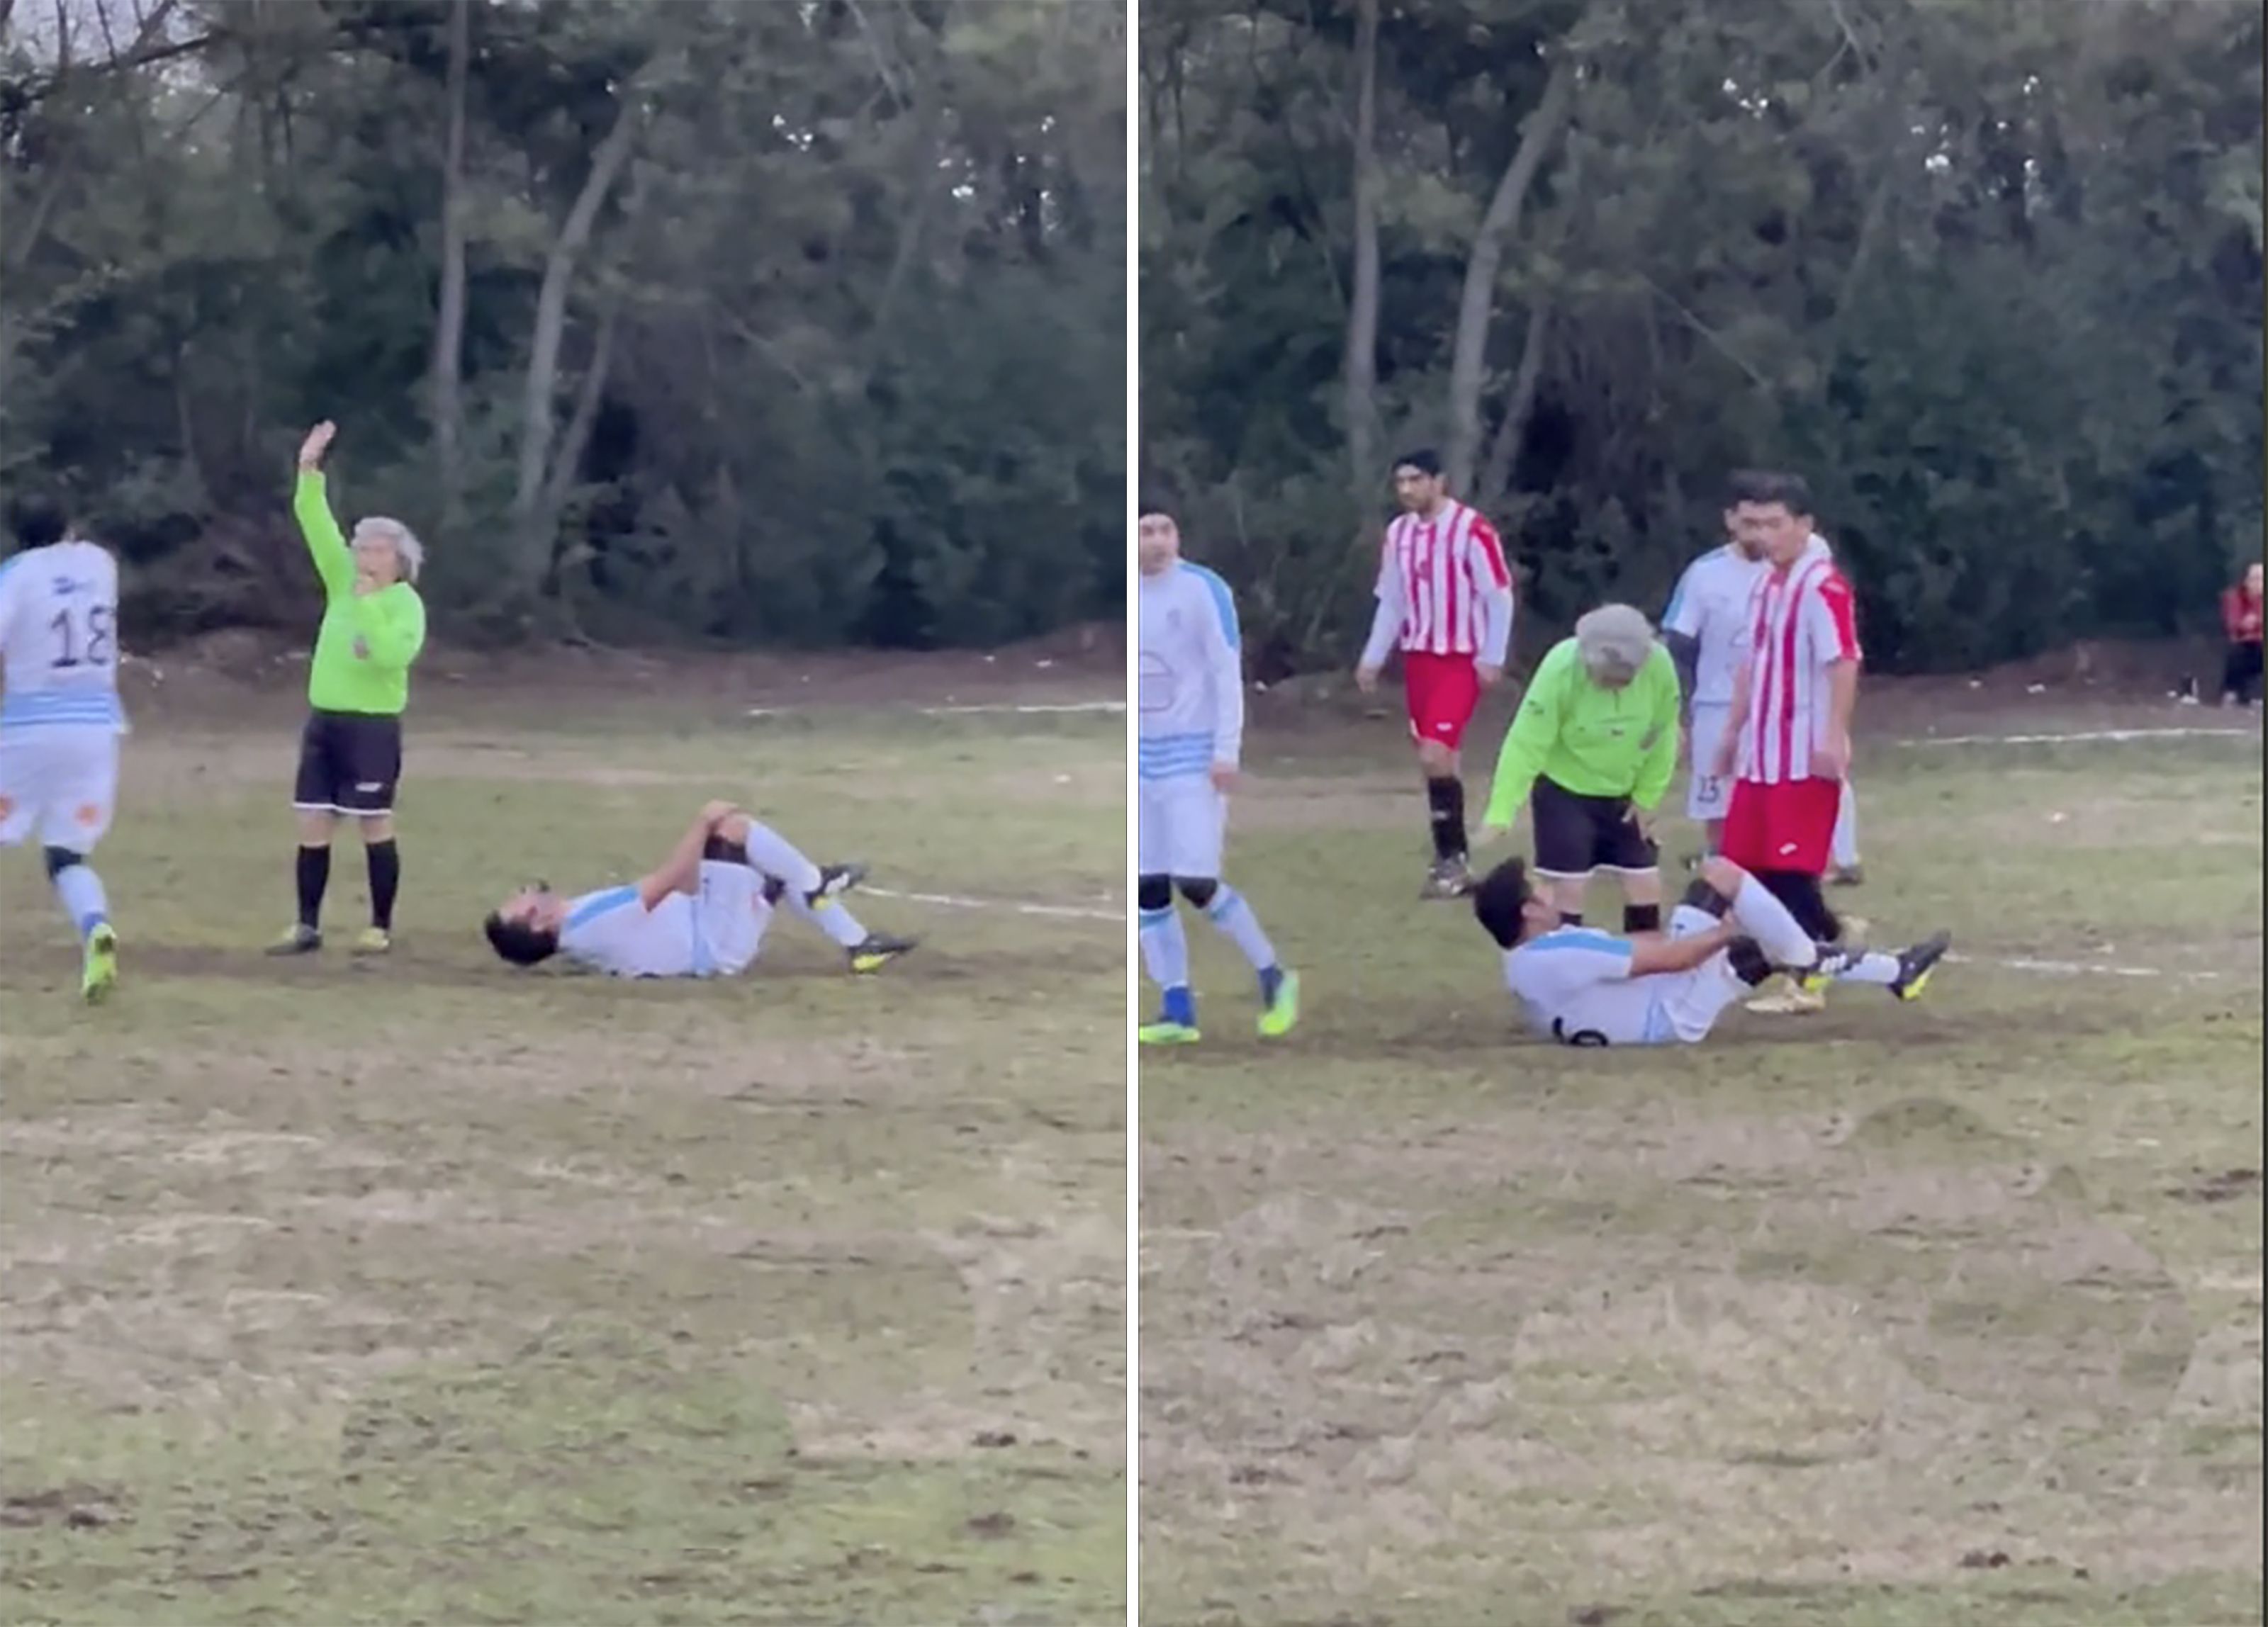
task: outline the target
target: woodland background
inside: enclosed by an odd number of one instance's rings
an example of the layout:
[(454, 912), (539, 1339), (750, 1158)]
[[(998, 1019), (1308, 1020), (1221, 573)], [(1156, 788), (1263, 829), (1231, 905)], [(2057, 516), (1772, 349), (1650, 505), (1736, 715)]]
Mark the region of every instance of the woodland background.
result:
[(2093, 637), (2156, 637), (2211, 624), (2215, 593), (2262, 549), (2262, 8), (2249, 0), (1141, 0), (1139, 58), (1142, 475), (1182, 510), (1192, 546), (1239, 585), (1261, 675), (1349, 659), (1361, 636), (1393, 456), (1416, 444), (1443, 450), (1456, 489), (1497, 519), (1524, 575), (1526, 643), (1609, 595), (1659, 610), (1683, 560), (1716, 541), (1723, 474), (1755, 463), (1803, 472), (1860, 593), (1870, 665), (1911, 671), (1976, 667)]
[(1124, 612), (1126, 10), (1086, 0), (0, 0), (0, 487), (61, 490), (129, 562), (128, 622), (144, 642), (230, 626), (303, 628), (313, 588), (286, 512), (293, 446), (315, 418), (341, 423), (334, 484), (342, 512), (397, 514), (430, 541), (426, 591), (438, 625), (468, 637), (919, 646), (992, 644)]

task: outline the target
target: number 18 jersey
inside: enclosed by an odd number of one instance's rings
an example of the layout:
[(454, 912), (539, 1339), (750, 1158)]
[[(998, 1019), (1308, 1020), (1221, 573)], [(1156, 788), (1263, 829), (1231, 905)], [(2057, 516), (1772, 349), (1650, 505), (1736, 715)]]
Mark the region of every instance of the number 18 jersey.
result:
[(117, 567), (109, 551), (91, 541), (68, 540), (0, 560), (0, 656), (4, 656), (4, 695), (0, 695), (0, 729), (11, 733), (42, 727), (85, 727), (125, 733), (126, 720), (117, 691)]

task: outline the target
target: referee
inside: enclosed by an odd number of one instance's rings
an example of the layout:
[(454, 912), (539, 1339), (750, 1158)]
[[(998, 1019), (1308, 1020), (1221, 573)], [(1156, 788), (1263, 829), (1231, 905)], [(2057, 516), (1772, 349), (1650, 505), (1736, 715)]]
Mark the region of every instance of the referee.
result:
[(395, 519), (374, 516), (357, 520), (350, 543), (329, 507), (321, 461), (337, 431), (328, 420), (311, 429), (299, 451), (293, 511), (325, 590), (325, 608), (312, 660), (308, 691), (311, 713), (302, 734), (293, 797), (298, 830), (296, 872), (298, 920), (269, 952), (279, 955), (306, 954), (321, 948), (320, 912), (329, 878), (332, 836), (340, 817), (352, 818), (359, 826), (367, 865), (372, 921), (354, 946), (357, 953), (382, 954), (391, 948), (392, 918), (400, 880), (400, 861), (392, 818), (401, 768), (401, 715), (408, 703), (409, 673), (425, 640), (425, 612), (414, 584), (423, 563), (423, 547), (409, 528)]
[(1663, 891), (1652, 821), (1673, 777), (1678, 751), (1680, 690), (1673, 660), (1642, 614), (1629, 606), (1607, 605), (1578, 620), (1574, 636), (1556, 645), (1538, 666), (1502, 748), (1484, 822), (1484, 838), (1509, 827), (1523, 802), (1531, 804), (1535, 874), (1565, 925), (1580, 924), (1587, 881), (1600, 869), (1618, 875), (1624, 894), (1624, 934), (1660, 931)]

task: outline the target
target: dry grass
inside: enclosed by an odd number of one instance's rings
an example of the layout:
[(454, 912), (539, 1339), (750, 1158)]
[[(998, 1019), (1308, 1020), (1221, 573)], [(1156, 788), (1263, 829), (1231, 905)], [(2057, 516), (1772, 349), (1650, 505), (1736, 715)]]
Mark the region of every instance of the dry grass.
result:
[[(290, 736), (166, 723), (130, 740), (125, 814), (100, 858), (127, 942), (128, 985), (109, 1009), (77, 1009), (71, 951), (24, 854), (7, 858), (0, 1158), (0, 1615), (55, 1627), (721, 1623), (1102, 1623), (1123, 1614), (1123, 931), (1110, 922), (951, 911), (876, 896), (855, 906), (878, 926), (926, 934), (924, 950), (876, 980), (850, 980), (828, 946), (784, 930), (737, 983), (647, 987), (507, 971), (476, 936), (486, 904), (531, 872), (596, 887), (650, 864), (705, 796), (735, 795), (821, 854), (873, 859), (875, 886), (1115, 909), (1123, 902), (1123, 737), (1113, 719), (932, 728), (855, 715), (708, 729), (663, 716), (579, 734), (533, 710), (518, 729), (420, 718), (405, 795), (401, 946), (384, 965), (267, 962), (256, 946), (288, 917)], [(343, 847), (332, 921), (360, 910), (360, 863)]]
[[(1458, 909), (1417, 902), (1423, 814), (1386, 731), (1378, 744), (1322, 733), (1259, 771), (1240, 809), (1231, 871), (1307, 984), (1308, 1019), (1292, 1042), (1263, 1051), (1241, 1020), (1242, 975), (1200, 927), (1196, 947), (1212, 1018), (1204, 1046), (1143, 1062), (1143, 1617), (1146, 1624), (1725, 1627), (2067, 1627), (2257, 1622), (2260, 1606), (2261, 772), (2257, 741), (1876, 754), (1862, 771), (1869, 888), (1846, 900), (1888, 934), (1949, 925), (1967, 957), (1914, 1009), (1850, 990), (1799, 1028), (1741, 1014), (1705, 1048), (1603, 1056), (1513, 1038), (1489, 945)], [(2040, 975), (1995, 963), (2023, 958), (2155, 968), (2181, 975)]]

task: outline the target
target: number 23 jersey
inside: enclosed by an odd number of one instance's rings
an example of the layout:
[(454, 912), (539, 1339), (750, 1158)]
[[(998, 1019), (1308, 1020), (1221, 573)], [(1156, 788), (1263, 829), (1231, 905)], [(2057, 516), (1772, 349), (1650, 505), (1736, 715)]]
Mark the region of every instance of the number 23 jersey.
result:
[(117, 567), (109, 551), (92, 542), (68, 540), (0, 560), (0, 649), (4, 657), (4, 696), (0, 696), (0, 727), (12, 731), (39, 726), (81, 726), (125, 732), (126, 719), (117, 695)]

